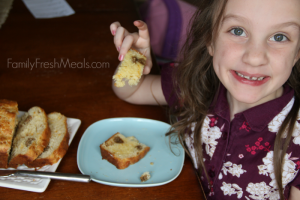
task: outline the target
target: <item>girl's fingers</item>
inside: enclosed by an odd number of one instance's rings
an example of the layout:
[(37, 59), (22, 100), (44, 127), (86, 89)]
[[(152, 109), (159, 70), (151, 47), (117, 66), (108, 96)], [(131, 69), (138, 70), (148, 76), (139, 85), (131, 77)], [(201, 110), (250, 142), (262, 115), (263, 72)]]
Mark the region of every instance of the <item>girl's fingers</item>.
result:
[(147, 49), (143, 49), (145, 50), (140, 53), (143, 53), (147, 58), (146, 62), (143, 72), (143, 74), (149, 74), (151, 70), (152, 62), (152, 60), (150, 54), (151, 54), (150, 52), (150, 48), (145, 48)]
[[(115, 22), (110, 25), (110, 30), (112, 35), (115, 36), (117, 31), (119, 28), (123, 28), (124, 29), (119, 22)], [(128, 34), (128, 32), (125, 28), (125, 33)]]
[(122, 25), (118, 22), (115, 22), (111, 24), (110, 27), (111, 34), (114, 36), (117, 30), (117, 28), (121, 26)]
[(123, 41), (126, 36), (127, 35), (129, 34), (126, 29), (120, 26), (116, 31), (114, 38), (114, 42), (116, 47), (119, 52), (120, 50), (120, 49), (122, 45)]
[(143, 74), (149, 74), (151, 70), (150, 66), (146, 65), (144, 68)]
[(139, 36), (144, 39), (149, 40), (149, 33), (148, 28), (146, 23), (140, 20), (136, 20), (138, 21), (134, 21), (134, 25), (139, 29)]
[[(125, 55), (131, 47), (136, 45), (137, 41), (141, 39), (144, 40), (149, 41), (145, 43), (149, 43), (150, 38), (149, 37), (149, 32), (147, 26), (147, 24), (142, 21), (138, 20), (139, 21), (134, 21), (134, 25), (139, 29), (139, 33), (130, 33), (124, 28), (123, 28), (119, 22), (115, 22), (110, 25), (110, 30), (112, 34), (113, 36), (114, 34), (114, 42), (118, 51), (119, 51), (119, 55), (118, 59), (121, 61), (123, 60)], [(144, 74), (149, 74), (151, 69), (152, 64), (151, 55), (149, 59), (149, 54), (151, 53), (146, 51), (150, 51), (150, 49), (146, 47), (147, 48), (143, 47), (139, 45), (135, 47), (140, 48), (141, 48), (146, 52), (140, 52), (142, 53), (148, 57), (143, 73)], [(142, 46), (146, 46), (148, 45), (144, 45)]]
[(130, 34), (126, 36), (123, 41), (121, 46), (120, 47), (119, 56), (119, 60), (122, 61), (124, 57), (124, 56), (132, 46), (132, 45), (136, 39), (135, 37), (139, 37), (135, 34)]

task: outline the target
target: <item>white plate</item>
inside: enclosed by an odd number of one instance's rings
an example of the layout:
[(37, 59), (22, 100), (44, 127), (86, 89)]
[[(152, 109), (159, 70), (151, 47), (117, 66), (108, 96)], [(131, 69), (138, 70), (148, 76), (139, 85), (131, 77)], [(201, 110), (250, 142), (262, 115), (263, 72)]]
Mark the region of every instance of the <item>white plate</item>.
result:
[[(43, 179), (39, 178), (21, 177), (0, 177), (0, 186), (10, 188), (23, 190), (35, 192), (44, 192), (50, 182), (50, 179), (48, 178)], [(82, 122), (78, 119), (71, 118), (67, 118), (68, 129), (70, 137), (69, 141), (69, 145), (70, 145), (81, 123)], [(61, 158), (57, 163), (53, 165), (49, 165), (45, 166), (38, 170), (39, 171), (44, 171), (55, 172), (57, 168), (61, 161)], [(34, 168), (29, 168), (24, 165), (18, 167), (18, 169), (23, 170), (34, 170)], [(26, 112), (20, 111), (19, 112), (19, 117), (23, 115)], [(7, 168), (10, 169), (14, 169), (12, 168)], [(0, 169), (1, 170), (6, 170), (4, 169)]]
[[(150, 187), (164, 185), (176, 179), (180, 173), (183, 166), (185, 153), (181, 145), (172, 145), (172, 149), (174, 153), (171, 152), (169, 144), (169, 137), (164, 136), (171, 126), (169, 124), (159, 121), (149, 119), (137, 118), (112, 118), (98, 121), (89, 126), (81, 138), (78, 148), (77, 159), (77, 164), (80, 170), (83, 174), (90, 175), (93, 181), (107, 185), (123, 187)], [(150, 147), (150, 150), (143, 159), (125, 169), (120, 170), (106, 160), (102, 160), (99, 146), (117, 132), (119, 132), (127, 137), (130, 136), (134, 136), (142, 143)], [(146, 171), (150, 172), (151, 178), (145, 182), (141, 182), (140, 177)]]

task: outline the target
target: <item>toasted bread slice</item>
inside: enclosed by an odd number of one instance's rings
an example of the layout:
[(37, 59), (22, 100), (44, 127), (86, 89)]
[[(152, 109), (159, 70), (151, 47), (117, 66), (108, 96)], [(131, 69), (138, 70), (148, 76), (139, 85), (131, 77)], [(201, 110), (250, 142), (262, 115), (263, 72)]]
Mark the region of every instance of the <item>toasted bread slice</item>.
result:
[(18, 166), (23, 164), (27, 165), (38, 157), (44, 150), (47, 145), (48, 145), (51, 134), (48, 124), (47, 120), (47, 116), (42, 108), (38, 107), (32, 107), (28, 112), (24, 114), (18, 126), (18, 131), (17, 129), (16, 135), (13, 141), (13, 145), (10, 157), (9, 167), (17, 168)]
[(53, 112), (53, 113), (48, 114), (48, 123), (51, 133), (50, 141), (48, 145), (45, 149), (43, 153), (35, 160), (27, 165), (29, 167), (40, 168), (46, 165), (52, 165), (58, 162), (65, 154), (66, 153), (69, 146), (68, 144), (69, 140), (69, 136), (67, 124), (67, 118), (63, 115), (57, 112)]
[(128, 84), (131, 86), (133, 85), (137, 85), (143, 73), (144, 67), (146, 63), (146, 57), (142, 54), (134, 49), (130, 49), (126, 54), (118, 69), (117, 73), (113, 76), (113, 78), (115, 82), (115, 86), (118, 87), (122, 87), (125, 85), (125, 81), (128, 80)]
[(114, 165), (119, 169), (124, 169), (128, 167), (128, 166), (137, 162), (145, 156), (150, 149), (150, 147), (149, 147), (144, 144), (139, 143), (139, 142), (134, 136), (128, 137), (127, 138), (123, 135), (118, 132), (115, 134), (102, 144), (100, 146), (101, 153), (102, 157), (102, 159), (105, 159)]
[(11, 146), (17, 123), (18, 106), (17, 102), (3, 99), (1, 100), (0, 101), (0, 168), (7, 168), (9, 155), (10, 154)]

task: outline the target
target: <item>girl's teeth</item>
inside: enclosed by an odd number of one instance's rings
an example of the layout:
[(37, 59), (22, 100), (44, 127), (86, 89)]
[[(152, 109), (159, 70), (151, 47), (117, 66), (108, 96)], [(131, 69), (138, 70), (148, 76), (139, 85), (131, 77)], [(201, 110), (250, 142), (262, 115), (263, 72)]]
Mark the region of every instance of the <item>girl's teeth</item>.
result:
[(259, 77), (258, 79), (259, 81), (263, 80), (263, 77)]
[(264, 79), (264, 77), (253, 77), (242, 75), (241, 73), (237, 72), (236, 73), (237, 75), (248, 80), (256, 80), (260, 81)]
[(237, 75), (243, 78), (244, 76), (241, 74), (237, 72)]

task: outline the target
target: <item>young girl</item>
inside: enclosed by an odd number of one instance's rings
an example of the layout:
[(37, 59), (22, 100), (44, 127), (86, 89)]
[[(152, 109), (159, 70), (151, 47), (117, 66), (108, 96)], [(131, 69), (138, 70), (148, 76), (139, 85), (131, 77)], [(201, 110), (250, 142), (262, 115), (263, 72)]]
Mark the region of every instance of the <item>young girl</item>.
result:
[(139, 29), (139, 33), (130, 33), (117, 22), (113, 23), (110, 28), (114, 38), (114, 42), (119, 53), (120, 62), (130, 47), (134, 47), (148, 57), (143, 78), (137, 86), (131, 87), (127, 85), (122, 88), (113, 87), (116, 95), (128, 102), (138, 104), (157, 104), (164, 105), (169, 104), (173, 115), (177, 116), (178, 121), (171, 125), (173, 129), (167, 134), (176, 134), (194, 162), (195, 167), (199, 172), (204, 190), (208, 199), (254, 199), (291, 200), (300, 199), (300, 177), (299, 173), (300, 165), (300, 67), (299, 54), (300, 44), (300, 0), (201, 0), (200, 10), (194, 15), (193, 23), (184, 50), (184, 59), (177, 67), (164, 68), (160, 76), (148, 75), (152, 66), (150, 54), (150, 42), (147, 25), (140, 21), (135, 21), (134, 25)]

